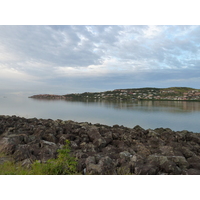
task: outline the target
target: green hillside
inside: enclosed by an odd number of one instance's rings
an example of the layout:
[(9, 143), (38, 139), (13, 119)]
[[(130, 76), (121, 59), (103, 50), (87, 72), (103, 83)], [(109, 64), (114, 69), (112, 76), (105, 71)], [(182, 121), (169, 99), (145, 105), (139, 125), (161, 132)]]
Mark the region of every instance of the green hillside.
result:
[(196, 89), (187, 87), (179, 87), (159, 88), (146, 87), (144, 88), (136, 88), (120, 89), (116, 89), (111, 91), (99, 92), (93, 92), (95, 93), (89, 92), (72, 94), (68, 94), (64, 95), (65, 98), (70, 99), (87, 99), (87, 100), (91, 99), (95, 99), (99, 100), (103, 99), (112, 100), (185, 100), (185, 101), (189, 100), (193, 100), (200, 101), (200, 89)]

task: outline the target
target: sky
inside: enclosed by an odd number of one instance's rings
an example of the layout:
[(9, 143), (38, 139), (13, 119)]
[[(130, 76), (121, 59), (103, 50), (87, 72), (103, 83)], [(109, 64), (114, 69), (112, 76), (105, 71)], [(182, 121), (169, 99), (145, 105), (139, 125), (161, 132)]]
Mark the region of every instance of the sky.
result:
[(19, 25), (15, 26), (9, 25), (0, 25), (0, 91), (10, 93), (20, 93), (41, 94), (46, 93), (61, 94), (112, 90), (122, 88), (155, 87), (164, 87), (179, 86), (200, 88), (200, 26), (192, 25), (114, 25), (54, 25)]

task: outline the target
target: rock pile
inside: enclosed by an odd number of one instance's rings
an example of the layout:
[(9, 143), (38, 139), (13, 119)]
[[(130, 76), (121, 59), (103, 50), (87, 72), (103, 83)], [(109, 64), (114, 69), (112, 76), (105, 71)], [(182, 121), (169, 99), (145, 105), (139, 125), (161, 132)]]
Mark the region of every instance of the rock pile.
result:
[[(154, 130), (149, 129), (145, 130), (139, 126), (132, 128), (127, 128), (119, 125), (109, 126), (98, 124), (91, 124), (86, 122), (80, 123), (72, 121), (67, 121), (47, 119), (38, 119), (34, 118), (28, 119), (15, 116), (4, 116), (0, 115), (0, 152), (12, 156), (16, 162), (20, 162), (24, 165), (29, 165), (36, 160), (44, 162), (51, 158), (56, 158), (57, 150), (62, 147), (67, 139), (71, 141), (71, 152), (78, 160), (78, 171), (84, 174), (128, 174), (151, 175), (173, 175), (200, 174), (200, 134), (186, 131), (175, 132), (170, 129), (158, 128)], [(0, 164), (7, 160), (1, 157)]]

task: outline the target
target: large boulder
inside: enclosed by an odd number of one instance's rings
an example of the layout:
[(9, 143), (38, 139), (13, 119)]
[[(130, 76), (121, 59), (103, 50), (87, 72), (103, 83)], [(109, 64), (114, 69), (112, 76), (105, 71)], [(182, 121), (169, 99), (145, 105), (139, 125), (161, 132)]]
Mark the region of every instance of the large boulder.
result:
[(189, 164), (190, 168), (194, 168), (200, 170), (200, 157), (195, 155), (196, 156), (189, 157), (187, 160), (187, 161)]
[(87, 132), (87, 136), (88, 135), (91, 142), (92, 142), (97, 139), (101, 138), (101, 136), (99, 132), (97, 127), (93, 126), (92, 127), (91, 126)]

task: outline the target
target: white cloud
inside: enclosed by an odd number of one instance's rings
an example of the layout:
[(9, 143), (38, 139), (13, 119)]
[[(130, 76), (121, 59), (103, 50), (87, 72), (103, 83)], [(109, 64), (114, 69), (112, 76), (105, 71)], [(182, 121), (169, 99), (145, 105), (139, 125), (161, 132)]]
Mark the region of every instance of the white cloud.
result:
[(146, 29), (142, 32), (144, 32), (144, 37), (148, 38), (152, 38), (157, 36), (162, 32), (162, 28), (159, 26), (154, 25), (150, 25), (149, 27), (148, 25), (148, 29)]

